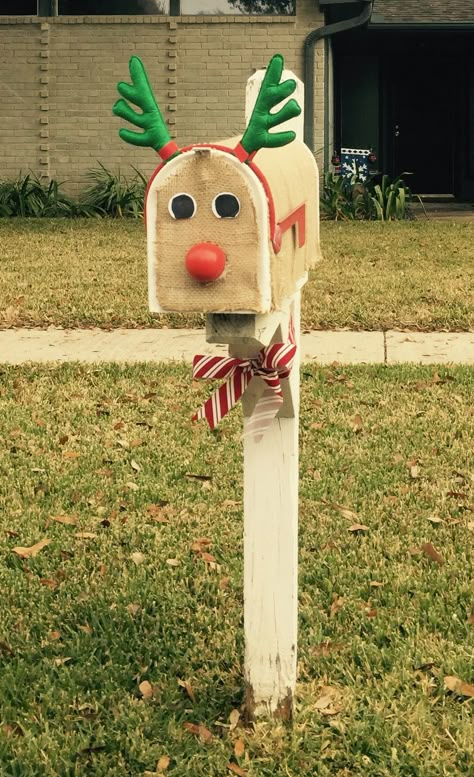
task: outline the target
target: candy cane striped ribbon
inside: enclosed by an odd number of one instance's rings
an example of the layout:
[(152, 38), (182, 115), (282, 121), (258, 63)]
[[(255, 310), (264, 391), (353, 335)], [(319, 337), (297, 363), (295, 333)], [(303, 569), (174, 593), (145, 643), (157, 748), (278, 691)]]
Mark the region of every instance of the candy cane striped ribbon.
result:
[(220, 386), (193, 416), (193, 420), (206, 419), (211, 429), (215, 428), (220, 421), (239, 400), (253, 377), (261, 377), (266, 385), (263, 393), (256, 404), (253, 414), (247, 422), (244, 437), (252, 436), (258, 441), (272, 422), (283, 403), (283, 398), (280, 380), (289, 377), (297, 348), (290, 333), (290, 342), (273, 344), (262, 349), (256, 358), (248, 359), (198, 355), (193, 358), (193, 379), (226, 379), (225, 383)]

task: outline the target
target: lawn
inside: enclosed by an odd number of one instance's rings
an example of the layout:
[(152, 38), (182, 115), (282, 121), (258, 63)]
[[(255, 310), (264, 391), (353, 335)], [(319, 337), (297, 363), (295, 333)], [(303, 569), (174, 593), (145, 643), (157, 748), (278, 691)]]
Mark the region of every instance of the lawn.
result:
[(0, 612), (0, 771), (3, 777), (107, 776), (168, 774), (174, 777), (316, 777), (436, 777), (473, 775), (474, 618), (472, 541), (474, 529), (474, 434), (472, 370), (460, 367), (447, 370), (409, 367), (305, 368), (302, 372), (299, 657), (298, 703), (294, 726), (261, 722), (247, 728), (237, 719), (242, 701), (242, 472), (239, 407), (234, 409), (215, 433), (188, 420), (210, 387), (192, 384), (186, 366), (32, 366), (1, 369), (0, 407), (0, 591), (4, 602)]
[[(474, 329), (474, 223), (457, 224), (415, 221), (403, 223), (346, 223), (322, 222), (322, 243), (325, 260), (312, 273), (303, 295), (303, 328), (319, 328), (452, 330)], [(204, 326), (203, 316), (168, 315), (155, 319), (147, 311), (146, 249), (143, 225), (135, 221), (87, 220), (0, 220), (0, 265), (2, 280), (0, 288), (0, 327), (25, 326), (99, 327)]]

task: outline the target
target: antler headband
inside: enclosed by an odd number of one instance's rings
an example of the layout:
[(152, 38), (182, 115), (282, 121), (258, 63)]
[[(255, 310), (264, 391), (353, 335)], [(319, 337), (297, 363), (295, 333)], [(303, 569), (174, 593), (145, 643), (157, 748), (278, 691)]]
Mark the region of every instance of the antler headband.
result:
[[(286, 145), (295, 139), (294, 131), (270, 132), (269, 130), (300, 114), (302, 110), (295, 99), (290, 100), (279, 110), (272, 113), (274, 108), (293, 93), (296, 87), (295, 79), (291, 79), (281, 82), (284, 63), (283, 58), (279, 53), (272, 57), (267, 69), (248, 125), (240, 142), (232, 152), (241, 162), (245, 162), (261, 148), (272, 148)], [(165, 162), (182, 152), (172, 139), (152, 91), (143, 63), (136, 55), (130, 59), (129, 67), (132, 85), (121, 81), (117, 86), (119, 93), (123, 99), (118, 99), (113, 108), (113, 113), (144, 131), (138, 132), (121, 128), (118, 133), (123, 140), (134, 145), (153, 148)], [(141, 108), (142, 114), (135, 111), (125, 100)]]

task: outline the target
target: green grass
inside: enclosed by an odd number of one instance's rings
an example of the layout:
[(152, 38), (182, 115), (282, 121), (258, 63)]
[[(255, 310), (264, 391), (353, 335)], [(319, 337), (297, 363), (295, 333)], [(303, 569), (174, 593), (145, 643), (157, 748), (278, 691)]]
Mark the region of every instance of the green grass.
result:
[[(466, 330), (474, 328), (474, 265), (472, 258), (474, 223), (455, 224), (420, 221), (399, 223), (322, 223), (322, 243), (325, 260), (314, 271), (303, 293), (303, 327), (310, 328), (388, 329), (393, 328), (419, 329)], [(0, 220), (0, 266), (2, 277), (0, 292), (0, 327), (23, 326), (101, 327), (204, 326), (203, 316), (168, 315), (154, 319), (147, 311), (146, 247), (143, 225), (137, 222), (105, 220), (12, 220)]]
[[(210, 387), (192, 385), (187, 367), (110, 366), (94, 369), (83, 366), (32, 367), (2, 369), (0, 395), (0, 659), (0, 772), (3, 777), (45, 777), (146, 775), (165, 754), (171, 761), (165, 773), (178, 777), (225, 777), (237, 738), (246, 746), (239, 764), (248, 777), (434, 777), (474, 775), (473, 699), (446, 691), (443, 677), (453, 675), (468, 683), (474, 683), (473, 580), (472, 545), (474, 526), (472, 370), (396, 367), (306, 369), (302, 372), (299, 655), (298, 703), (294, 727), (265, 723), (229, 730), (229, 714), (242, 704), (242, 470), (239, 408), (234, 409), (215, 433), (188, 420)], [(32, 545), (46, 538), (52, 541), (33, 558), (21, 561), (12, 548)], [(334, 714), (326, 716), (318, 707), (326, 685), (332, 689)], [(204, 724), (213, 737), (206, 743), (188, 731), (182, 723)], [(420, 550), (430, 541), (445, 561), (439, 565)], [(215, 564), (191, 547), (201, 537)], [(139, 686), (148, 680), (154, 697), (144, 700)], [(353, 522), (369, 527), (357, 535), (348, 530)], [(191, 684), (193, 700), (179, 682)], [(74, 524), (51, 520), (66, 515)]]

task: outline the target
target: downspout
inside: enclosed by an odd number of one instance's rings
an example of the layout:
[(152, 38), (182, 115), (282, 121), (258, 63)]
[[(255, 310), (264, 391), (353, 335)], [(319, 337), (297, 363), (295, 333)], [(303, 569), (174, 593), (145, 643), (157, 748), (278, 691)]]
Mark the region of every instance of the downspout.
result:
[(304, 73), (305, 95), (304, 126), (304, 141), (314, 153), (314, 49), (318, 41), (329, 37), (338, 33), (348, 31), (365, 25), (370, 19), (372, 11), (373, 0), (361, 0), (364, 4), (362, 11), (356, 16), (349, 19), (323, 26), (312, 31), (306, 38), (304, 44)]

